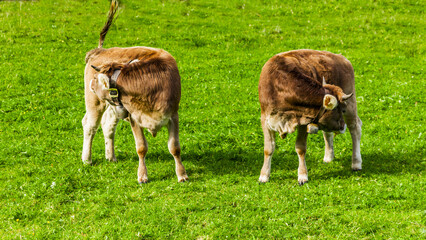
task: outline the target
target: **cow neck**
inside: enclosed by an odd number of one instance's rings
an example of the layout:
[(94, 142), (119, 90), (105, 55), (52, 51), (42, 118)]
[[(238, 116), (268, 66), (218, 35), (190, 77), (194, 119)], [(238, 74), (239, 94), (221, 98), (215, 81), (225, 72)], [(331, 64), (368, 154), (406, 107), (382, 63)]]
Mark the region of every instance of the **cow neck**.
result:
[(320, 118), (322, 117), (326, 110), (324, 106), (321, 106), (320, 110), (319, 110), (314, 119), (312, 122), (312, 123), (317, 124), (318, 124)]
[(119, 97), (119, 93), (117, 87), (117, 80), (121, 72), (121, 70), (116, 70), (111, 77), (109, 83), (110, 85), (109, 94), (115, 106), (121, 106), (123, 105), (120, 100)]

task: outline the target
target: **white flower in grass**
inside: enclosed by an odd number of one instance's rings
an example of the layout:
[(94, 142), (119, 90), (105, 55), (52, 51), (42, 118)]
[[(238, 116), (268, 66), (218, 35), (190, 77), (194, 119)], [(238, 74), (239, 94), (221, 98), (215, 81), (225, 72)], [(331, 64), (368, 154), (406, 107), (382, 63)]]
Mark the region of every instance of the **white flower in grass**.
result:
[(53, 181), (50, 187), (53, 189), (56, 185), (55, 181), (54, 183)]

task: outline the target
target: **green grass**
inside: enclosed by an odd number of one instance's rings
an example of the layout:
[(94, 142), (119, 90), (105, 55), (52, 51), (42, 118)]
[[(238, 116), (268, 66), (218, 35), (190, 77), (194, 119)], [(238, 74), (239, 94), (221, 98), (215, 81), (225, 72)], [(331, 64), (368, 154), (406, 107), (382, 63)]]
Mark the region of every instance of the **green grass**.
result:
[[(216, 1), (122, 1), (120, 15), (108, 34), (104, 47), (141, 45), (166, 49), (177, 59), (182, 79), (182, 98), (180, 108), (180, 135), (184, 164), (190, 178), (189, 182), (178, 184), (174, 171), (174, 161), (167, 149), (167, 132), (164, 128), (155, 139), (147, 135), (149, 146), (147, 165), (150, 183), (137, 185), (137, 156), (129, 123), (120, 122), (117, 129), (116, 143), (117, 163), (109, 163), (104, 158), (103, 139), (101, 130), (95, 137), (93, 149), (94, 166), (84, 166), (80, 160), (83, 136), (81, 121), (85, 111), (84, 104), (83, 75), (85, 53), (97, 45), (99, 32), (106, 18), (109, 1), (59, 1), (0, 2), (0, 238), (5, 239), (121, 239), (412, 239), (426, 239), (425, 149), (426, 83), (424, 76), (425, 56), (425, 15), (423, 1), (246, 1), (238, 0)], [(322, 135), (309, 136), (307, 160), (310, 182), (302, 187), (297, 186), (297, 156), (294, 150), (295, 134), (278, 141), (273, 159), (270, 183), (262, 184), (257, 183), (263, 161), (263, 136), (260, 126), (260, 109), (257, 90), (258, 78), (263, 64), (276, 53), (302, 48), (325, 50), (345, 55), (355, 68), (358, 108), (363, 124), (362, 150), (363, 170), (355, 173), (350, 170), (351, 146), (350, 134), (338, 135), (335, 142), (336, 160), (329, 164), (322, 163), (323, 145)]]

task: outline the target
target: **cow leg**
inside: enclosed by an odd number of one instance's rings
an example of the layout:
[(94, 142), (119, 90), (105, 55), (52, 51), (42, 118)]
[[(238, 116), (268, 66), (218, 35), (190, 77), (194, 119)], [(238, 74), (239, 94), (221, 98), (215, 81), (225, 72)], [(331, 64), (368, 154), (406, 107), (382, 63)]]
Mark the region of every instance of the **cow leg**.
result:
[(100, 103), (97, 108), (93, 109), (89, 109), (89, 108), (86, 109), (86, 113), (82, 120), (84, 135), (83, 145), (82, 158), (83, 163), (87, 164), (91, 164), (92, 163), (91, 156), (92, 142), (100, 123), (102, 115), (105, 109), (104, 104)]
[(173, 155), (175, 162), (175, 169), (178, 180), (178, 182), (183, 182), (189, 179), (188, 178), (188, 177), (185, 169), (182, 163), (181, 158), (181, 150), (179, 140), (179, 120), (177, 112), (175, 115), (174, 114), (168, 124), (168, 134), (169, 132), (168, 146), (169, 152)]
[(275, 148), (275, 133), (268, 128), (266, 121), (265, 116), (261, 115), (261, 123), (264, 136), (264, 163), (260, 173), (259, 182), (264, 182), (262, 183), (268, 182), (270, 176), (271, 168), (271, 161)]
[(308, 126), (304, 125), (298, 127), (296, 142), (295, 147), (299, 160), (298, 175), (298, 179), (299, 185), (302, 185), (308, 181), (308, 173), (305, 160), (306, 147), (307, 143), (307, 138), (308, 134), (307, 131), (307, 127)]
[(148, 144), (143, 132), (143, 128), (141, 128), (137, 122), (136, 122), (130, 117), (129, 119), (131, 124), (132, 130), (135, 140), (136, 148), (139, 159), (138, 174), (138, 182), (141, 183), (147, 183), (148, 181), (146, 164), (145, 163), (145, 157), (147, 153), (148, 149)]
[(360, 143), (362, 131), (361, 129), (362, 125), (362, 122), (357, 115), (356, 115), (352, 117), (350, 116), (345, 116), (345, 122), (346, 122), (350, 132), (353, 146), (352, 145), (353, 150), (352, 155), (352, 170), (357, 171), (362, 169), (362, 160), (360, 150)]
[(331, 162), (334, 158), (334, 149), (333, 145), (334, 133), (332, 132), (327, 132), (323, 131), (323, 135), (325, 143), (325, 148), (324, 157), (323, 161), (327, 163)]
[(104, 113), (101, 122), (105, 143), (105, 156), (107, 160), (117, 162), (114, 150), (114, 139), (115, 135), (116, 127), (119, 121), (112, 107), (108, 106), (107, 110)]

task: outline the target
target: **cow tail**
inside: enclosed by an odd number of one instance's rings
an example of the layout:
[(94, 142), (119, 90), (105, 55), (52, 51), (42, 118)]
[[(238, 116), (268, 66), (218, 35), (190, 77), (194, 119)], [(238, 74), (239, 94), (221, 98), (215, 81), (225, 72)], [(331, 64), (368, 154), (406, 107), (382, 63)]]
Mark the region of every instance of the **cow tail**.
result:
[(100, 33), (100, 36), (98, 48), (102, 48), (105, 38), (106, 35), (109, 29), (113, 22), (114, 18), (115, 15), (118, 9), (118, 4), (117, 0), (112, 0), (111, 2), (110, 11), (109, 9), (107, 20), (103, 27), (103, 28)]

